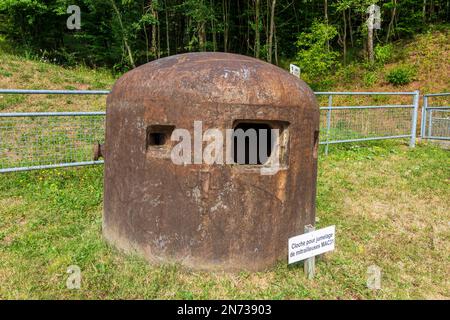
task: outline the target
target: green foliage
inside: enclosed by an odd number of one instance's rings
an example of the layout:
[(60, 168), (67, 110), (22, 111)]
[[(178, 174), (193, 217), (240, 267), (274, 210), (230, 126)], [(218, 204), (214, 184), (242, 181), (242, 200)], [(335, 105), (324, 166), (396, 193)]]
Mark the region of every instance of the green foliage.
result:
[[(392, 60), (392, 46), (389, 42), (405, 38), (428, 30), (448, 21), (447, 0), (434, 0), (432, 6), (429, 0), (424, 13), (422, 1), (410, 0), (395, 1), (389, 0), (342, 0), (328, 1), (328, 24), (324, 20), (324, 1), (303, 1), (277, 0), (274, 9), (274, 25), (271, 29), (271, 1), (237, 0), (77, 0), (0, 0), (0, 35), (5, 36), (15, 49), (26, 56), (69, 66), (81, 64), (93, 67), (106, 66), (118, 72), (124, 72), (131, 68), (166, 55), (194, 51), (223, 51), (267, 58), (272, 51), (272, 61), (277, 63), (282, 60), (296, 60), (307, 64), (302, 65), (303, 73), (314, 83), (328, 82), (322, 79), (325, 71), (336, 68), (336, 56), (346, 48), (346, 64), (363, 60), (367, 49), (366, 9), (373, 2), (381, 7), (382, 25), (375, 38), (375, 51), (377, 66), (366, 66), (371, 70)], [(65, 23), (68, 17), (67, 6), (77, 4), (81, 10), (81, 30), (68, 30)], [(256, 21), (256, 6), (258, 2), (258, 21)], [(388, 44), (380, 45), (381, 40)]]
[(329, 74), (339, 65), (338, 61), (339, 53), (328, 47), (326, 43), (332, 40), (337, 36), (337, 29), (333, 26), (315, 21), (313, 24), (309, 33), (304, 32), (299, 35), (296, 44), (299, 50), (297, 53), (297, 58), (296, 62), (300, 67), (302, 71), (302, 75), (306, 75), (307, 79), (317, 83), (322, 81), (324, 76)]
[(384, 45), (378, 44), (376, 45), (374, 50), (375, 58), (376, 62), (382, 65), (386, 64), (387, 63), (392, 59), (393, 53), (393, 45), (391, 43)]
[(1, 98), (0, 99), (0, 111), (8, 107), (13, 107), (18, 104), (19, 104), (25, 100), (25, 97), (22, 95), (5, 95)]
[(342, 68), (338, 69), (335, 76), (343, 82), (348, 83), (354, 82), (360, 78), (360, 67), (359, 65), (355, 63), (351, 63)]
[(396, 67), (388, 72), (386, 76), (386, 80), (390, 83), (396, 86), (399, 86), (408, 84), (414, 80), (415, 72), (414, 68), (408, 65), (402, 65), (397, 67)]
[(363, 82), (366, 87), (370, 87), (374, 85), (377, 82), (378, 78), (377, 73), (373, 71), (372, 71), (364, 73)]
[(3, 70), (1, 67), (0, 70), (0, 76), (7, 77), (11, 77), (12, 75), (12, 73), (6, 70)]

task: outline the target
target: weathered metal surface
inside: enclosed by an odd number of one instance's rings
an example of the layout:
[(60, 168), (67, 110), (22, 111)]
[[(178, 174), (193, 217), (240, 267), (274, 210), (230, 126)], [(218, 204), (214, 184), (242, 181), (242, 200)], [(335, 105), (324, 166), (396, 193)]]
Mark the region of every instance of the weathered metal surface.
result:
[[(288, 238), (303, 233), (304, 225), (314, 224), (317, 162), (317, 144), (319, 125), (319, 110), (314, 94), (304, 82), (275, 66), (249, 57), (223, 53), (193, 53), (168, 57), (146, 64), (127, 73), (117, 81), (107, 99), (104, 207), (103, 232), (107, 240), (126, 251), (136, 251), (153, 263), (176, 262), (195, 269), (243, 270), (260, 270), (270, 266), (280, 259), (286, 259)], [(261, 175), (257, 165), (211, 165), (203, 164), (175, 165), (170, 158), (170, 150), (176, 142), (164, 140), (163, 145), (147, 146), (147, 135), (160, 126), (188, 129), (193, 137), (193, 121), (203, 121), (203, 131), (210, 128), (231, 129), (237, 122), (242, 120), (284, 125), (286, 145), (283, 155), (284, 167), (274, 175)]]

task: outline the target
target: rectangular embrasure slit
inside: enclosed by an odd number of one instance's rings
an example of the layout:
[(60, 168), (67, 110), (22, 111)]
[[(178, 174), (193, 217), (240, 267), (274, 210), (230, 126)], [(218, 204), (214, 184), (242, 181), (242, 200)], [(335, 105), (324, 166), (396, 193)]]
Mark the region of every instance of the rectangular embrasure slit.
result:
[(147, 131), (146, 148), (152, 147), (156, 147), (158, 148), (162, 147), (167, 146), (170, 144), (170, 138), (172, 133), (175, 128), (175, 126), (171, 125), (151, 125), (147, 127)]
[(287, 158), (285, 154), (288, 151), (285, 145), (287, 142), (287, 131), (288, 123), (281, 121), (240, 120), (233, 124), (233, 130), (231, 152), (234, 163), (241, 165), (263, 165), (267, 164), (273, 154), (275, 148), (278, 147), (279, 149), (275, 155), (279, 156), (281, 160)]

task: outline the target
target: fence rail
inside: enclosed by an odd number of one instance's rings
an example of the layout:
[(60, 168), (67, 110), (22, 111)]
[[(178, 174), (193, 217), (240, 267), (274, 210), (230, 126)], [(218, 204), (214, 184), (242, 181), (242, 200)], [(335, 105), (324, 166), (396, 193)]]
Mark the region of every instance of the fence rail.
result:
[[(54, 112), (0, 113), (0, 173), (16, 171), (99, 164), (104, 161), (92, 161), (92, 148), (95, 143), (104, 141), (105, 112)], [(316, 92), (317, 97), (326, 97), (328, 104), (320, 107), (320, 143), (324, 145), (326, 154), (330, 144), (387, 139), (402, 139), (407, 138), (411, 147), (415, 145), (419, 91), (413, 92)], [(333, 105), (333, 96), (406, 96), (412, 98), (411, 104), (359, 105)], [(94, 91), (84, 90), (30, 90), (0, 89), (0, 94), (48, 94), (71, 95), (105, 95), (110, 91), (98, 90)]]
[(99, 164), (103, 161), (92, 161), (92, 148), (95, 142), (104, 140), (104, 122), (105, 112), (45, 112), (41, 113), (0, 113), (0, 172), (24, 171), (28, 170)]

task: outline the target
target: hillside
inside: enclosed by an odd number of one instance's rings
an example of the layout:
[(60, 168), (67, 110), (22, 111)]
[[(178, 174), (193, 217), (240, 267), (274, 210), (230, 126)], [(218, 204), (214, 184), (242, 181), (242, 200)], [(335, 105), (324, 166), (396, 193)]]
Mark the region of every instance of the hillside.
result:
[[(5, 89), (62, 89), (73, 90), (77, 89), (82, 90), (109, 90), (115, 80), (111, 73), (105, 70), (96, 70), (81, 66), (73, 68), (66, 68), (35, 57), (30, 58), (25, 55), (12, 54), (12, 49), (0, 37), (0, 88)], [(105, 96), (87, 96), (31, 95), (0, 95), (0, 112), (4, 112), (59, 111), (83, 111), (104, 110), (105, 100)]]
[[(449, 92), (450, 69), (448, 65), (450, 48), (450, 37), (448, 31), (435, 31), (425, 34), (417, 35), (413, 40), (397, 42), (393, 48), (392, 56), (386, 64), (369, 70), (362, 64), (352, 63), (340, 69), (330, 78), (332, 83), (329, 91), (410, 91), (419, 90), (423, 93)], [(5, 41), (0, 39), (0, 88), (45, 89), (110, 89), (118, 75), (114, 76), (109, 71), (102, 69), (92, 69), (82, 66), (71, 68), (66, 68), (53, 64), (38, 57), (30, 57), (26, 55), (11, 54), (12, 50)], [(4, 112), (21, 111), (79, 111), (104, 110), (105, 96), (35, 96), (13, 95), (0, 95), (0, 111)], [(407, 65), (414, 71), (413, 81), (407, 85), (399, 86), (394, 86), (386, 81), (386, 74), (394, 68)], [(338, 103), (345, 99), (346, 103), (357, 104), (363, 102), (364, 97), (343, 97), (335, 99)], [(381, 102), (390, 103), (388, 97)]]
[[(420, 90), (422, 94), (442, 92), (448, 92), (450, 88), (450, 70), (449, 66), (450, 56), (450, 36), (448, 30), (417, 35), (413, 40), (405, 41), (400, 41), (394, 44), (393, 49), (392, 57), (385, 66), (380, 66), (373, 71), (369, 71), (360, 64), (352, 65), (348, 66), (338, 73), (334, 80), (336, 83), (332, 90), (339, 91), (409, 91)], [(399, 66), (406, 66), (410, 66), (414, 72), (414, 81), (407, 85), (401, 86), (393, 86), (387, 82), (386, 76), (389, 71)], [(374, 75), (373, 82), (364, 80), (368, 73)]]

